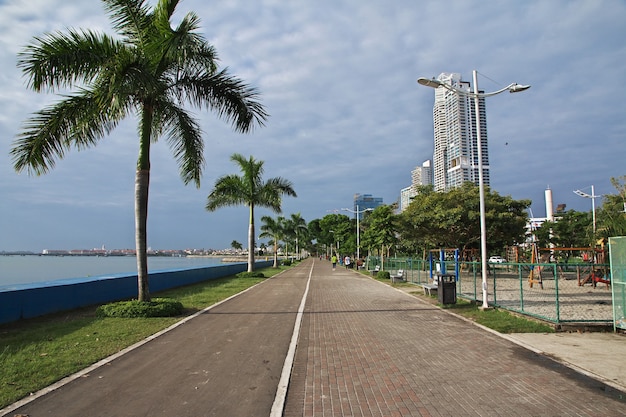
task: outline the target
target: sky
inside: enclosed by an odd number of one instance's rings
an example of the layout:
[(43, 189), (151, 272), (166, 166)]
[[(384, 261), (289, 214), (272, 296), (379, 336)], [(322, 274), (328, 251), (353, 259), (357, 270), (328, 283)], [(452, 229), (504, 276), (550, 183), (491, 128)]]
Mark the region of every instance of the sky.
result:
[[(206, 199), (219, 176), (240, 173), (229, 157), (235, 152), (264, 161), (264, 178), (282, 177), (292, 181), (298, 198), (284, 197), (282, 216), (300, 213), (307, 222), (353, 206), (354, 193), (371, 194), (389, 204), (399, 201), (400, 189), (411, 185), (411, 170), (433, 157), (433, 89), (416, 84), (419, 77), (435, 77), (444, 72), (455, 72), (471, 82), (473, 69), (478, 71), (479, 88), (490, 93), (514, 82), (533, 86), (522, 94), (500, 94), (486, 99), (490, 164), (491, 188), (502, 195), (532, 200), (532, 216), (545, 217), (544, 191), (550, 187), (555, 205), (565, 203), (568, 210), (591, 211), (592, 199), (576, 196), (574, 189), (597, 195), (616, 193), (609, 180), (626, 174), (626, 2), (621, 0), (451, 0), (443, 2), (436, 0), (182, 0), (174, 20), (193, 10), (200, 18), (203, 37), (218, 50), (221, 66), (260, 91), (262, 102), (270, 116), (265, 126), (247, 134), (235, 133), (229, 124), (212, 114), (189, 107), (204, 131), (206, 164), (200, 188), (183, 184), (174, 158), (164, 139), (152, 147), (147, 244), (153, 249), (229, 248), (232, 241), (247, 242), (248, 212), (244, 206), (205, 211)], [(0, 0), (0, 251), (57, 249), (134, 248), (134, 177), (138, 148), (137, 119), (129, 118), (91, 149), (69, 151), (47, 175), (35, 176), (15, 172), (9, 151), (26, 118), (59, 98), (55, 94), (31, 92), (16, 65), (18, 52), (37, 36), (71, 27), (114, 33), (100, 0)], [(261, 208), (256, 214), (257, 230), (262, 215), (277, 215)]]

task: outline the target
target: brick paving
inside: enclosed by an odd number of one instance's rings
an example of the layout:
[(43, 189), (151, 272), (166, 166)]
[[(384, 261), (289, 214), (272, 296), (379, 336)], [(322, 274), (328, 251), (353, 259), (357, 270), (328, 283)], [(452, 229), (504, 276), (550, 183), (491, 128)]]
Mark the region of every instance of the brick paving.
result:
[(626, 416), (626, 404), (623, 393), (497, 336), (411, 296), (351, 271), (339, 269), (333, 272), (328, 263), (316, 260), (284, 412), (285, 417), (368, 416), (602, 416)]

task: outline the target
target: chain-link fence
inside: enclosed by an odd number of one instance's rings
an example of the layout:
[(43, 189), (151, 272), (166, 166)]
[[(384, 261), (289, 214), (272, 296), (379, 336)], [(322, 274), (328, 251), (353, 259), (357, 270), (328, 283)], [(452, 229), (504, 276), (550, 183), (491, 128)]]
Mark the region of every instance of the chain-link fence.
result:
[(609, 240), (610, 254), (612, 281), (613, 296), (614, 324), (614, 328), (626, 329), (626, 237), (611, 237)]
[[(556, 323), (574, 322), (609, 323), (613, 322), (612, 293), (608, 277), (603, 275), (603, 271), (608, 271), (609, 264), (593, 264), (589, 263), (571, 264), (544, 264), (510, 263), (494, 264), (490, 263), (487, 282), (488, 304)], [(444, 267), (447, 273), (455, 273), (457, 277), (457, 296), (482, 303), (482, 282), (480, 262), (451, 262), (446, 262)], [(443, 269), (441, 263), (437, 262), (436, 268), (431, 267), (431, 262), (404, 258), (385, 258), (383, 269), (393, 273), (403, 269), (407, 281), (416, 284), (432, 283), (432, 279), (437, 277), (434, 271)], [(369, 257), (367, 265), (369, 269), (374, 269), (375, 265), (380, 265), (380, 258)]]

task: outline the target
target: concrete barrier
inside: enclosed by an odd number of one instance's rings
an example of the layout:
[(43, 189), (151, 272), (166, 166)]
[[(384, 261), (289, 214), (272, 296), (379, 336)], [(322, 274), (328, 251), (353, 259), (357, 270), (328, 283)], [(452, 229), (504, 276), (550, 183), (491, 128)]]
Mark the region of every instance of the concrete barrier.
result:
[[(120, 274), (111, 274), (94, 277), (59, 280), (37, 283), (16, 285), (0, 289), (0, 324), (88, 306), (127, 299), (136, 298), (138, 291), (137, 274), (132, 275)], [(247, 262), (201, 268), (166, 270), (149, 273), (149, 285), (151, 294), (169, 289), (197, 283), (233, 275), (247, 270)], [(255, 268), (263, 268), (273, 265), (272, 261), (260, 261), (255, 263)]]

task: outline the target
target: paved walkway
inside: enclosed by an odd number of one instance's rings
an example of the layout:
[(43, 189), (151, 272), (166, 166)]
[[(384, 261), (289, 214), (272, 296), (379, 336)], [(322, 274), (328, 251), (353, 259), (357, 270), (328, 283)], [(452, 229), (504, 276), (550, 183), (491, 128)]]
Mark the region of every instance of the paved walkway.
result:
[[(339, 269), (332, 271), (329, 263), (312, 259), (209, 310), (123, 355), (104, 361), (105, 365), (90, 370), (80, 377), (3, 415), (54, 416), (269, 416), (273, 405), (284, 402), (284, 412), (274, 410), (273, 416), (461, 416), (626, 416), (626, 394), (507, 339), (485, 330), (414, 297), (351, 271)], [(286, 398), (280, 399), (283, 364), (290, 361), (292, 331), (301, 317), (301, 326)], [(305, 294), (304, 314), (297, 313)]]

